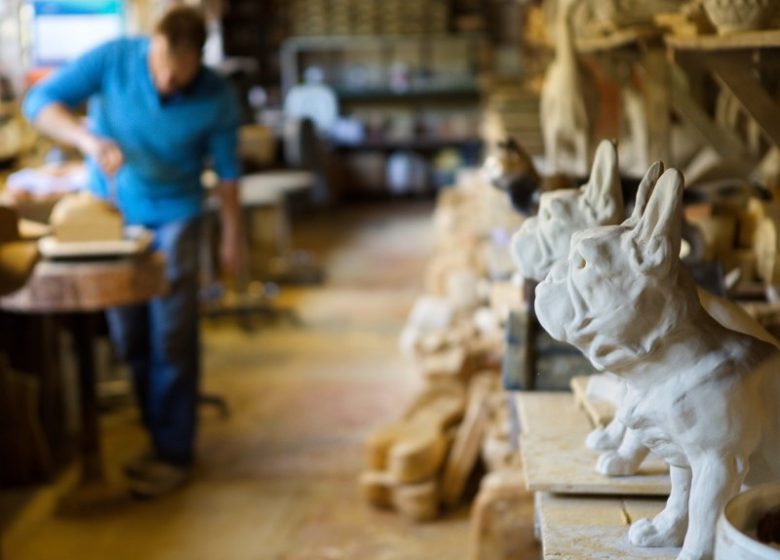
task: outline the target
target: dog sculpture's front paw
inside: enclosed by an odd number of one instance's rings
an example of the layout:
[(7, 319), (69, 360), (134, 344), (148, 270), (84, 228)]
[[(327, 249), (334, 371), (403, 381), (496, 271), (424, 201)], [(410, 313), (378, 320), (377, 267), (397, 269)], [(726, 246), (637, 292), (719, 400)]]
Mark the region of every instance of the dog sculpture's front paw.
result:
[(636, 474), (638, 467), (637, 462), (629, 458), (624, 457), (614, 451), (610, 451), (600, 455), (597, 461), (596, 467), (596, 471), (601, 474), (607, 476), (628, 476)]
[(617, 449), (622, 441), (622, 434), (618, 437), (605, 428), (596, 428), (587, 435), (585, 443), (588, 448), (595, 451), (605, 451)]
[[(681, 546), (685, 536), (686, 527), (680, 523), (666, 523), (661, 513), (654, 520), (646, 519), (641, 519), (631, 525), (628, 536), (630, 543), (635, 546), (642, 547), (674, 547)], [(681, 560), (682, 556), (677, 559)]]

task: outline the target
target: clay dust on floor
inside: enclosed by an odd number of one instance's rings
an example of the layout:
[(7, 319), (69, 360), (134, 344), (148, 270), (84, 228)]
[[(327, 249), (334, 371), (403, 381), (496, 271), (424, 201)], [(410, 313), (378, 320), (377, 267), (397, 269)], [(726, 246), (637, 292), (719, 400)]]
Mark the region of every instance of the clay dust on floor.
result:
[[(344, 209), (298, 225), (297, 244), (319, 254), (327, 270), (328, 282), (320, 287), (285, 289), (282, 302), (295, 307), (304, 321), (301, 327), (282, 324), (261, 327), (247, 334), (229, 320), (205, 325), (205, 391), (226, 397), (232, 416), (223, 420), (211, 410), (201, 410), (200, 455), (196, 478), (188, 487), (169, 497), (149, 502), (132, 501), (100, 514), (84, 518), (46, 517), (4, 551), (6, 560), (179, 560), (221, 559), (230, 560), (428, 560), (465, 558), (468, 547), (468, 506), (434, 523), (416, 525), (392, 513), (373, 510), (360, 499), (356, 480), (362, 467), (362, 443), (372, 428), (397, 418), (420, 381), (397, 351), (397, 337), (412, 301), (422, 288), (422, 273), (431, 249), (430, 204), (410, 204), (380, 208)], [(132, 405), (103, 416), (102, 423), (106, 461), (113, 480), (121, 483), (121, 464), (145, 448)]]

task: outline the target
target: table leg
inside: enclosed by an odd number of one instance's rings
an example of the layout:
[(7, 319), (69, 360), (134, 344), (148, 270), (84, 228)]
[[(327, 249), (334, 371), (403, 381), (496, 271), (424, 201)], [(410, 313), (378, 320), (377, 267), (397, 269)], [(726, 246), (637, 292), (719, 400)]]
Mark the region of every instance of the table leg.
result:
[(80, 472), (78, 485), (60, 499), (59, 512), (63, 514), (76, 514), (87, 513), (101, 507), (115, 505), (126, 500), (128, 496), (126, 491), (110, 484), (106, 477), (102, 458), (98, 411), (94, 351), (95, 329), (95, 315), (84, 313), (73, 315), (72, 332), (79, 374), (80, 416), (81, 422), (80, 445)]
[(73, 331), (75, 350), (78, 362), (81, 428), (80, 447), (82, 464), (81, 481), (85, 483), (103, 481), (105, 477), (102, 463), (97, 401), (94, 349), (94, 316), (85, 314), (79, 316), (75, 323)]

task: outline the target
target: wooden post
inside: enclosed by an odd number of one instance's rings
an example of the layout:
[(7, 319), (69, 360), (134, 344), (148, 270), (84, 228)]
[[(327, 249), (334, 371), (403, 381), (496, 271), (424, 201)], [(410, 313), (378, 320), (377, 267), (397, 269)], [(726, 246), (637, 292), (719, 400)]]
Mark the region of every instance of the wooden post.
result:
[(98, 414), (94, 350), (95, 317), (89, 313), (79, 313), (72, 316), (72, 331), (75, 350), (78, 362), (81, 428), (80, 443), (82, 462), (81, 483), (104, 482), (104, 472), (102, 463)]

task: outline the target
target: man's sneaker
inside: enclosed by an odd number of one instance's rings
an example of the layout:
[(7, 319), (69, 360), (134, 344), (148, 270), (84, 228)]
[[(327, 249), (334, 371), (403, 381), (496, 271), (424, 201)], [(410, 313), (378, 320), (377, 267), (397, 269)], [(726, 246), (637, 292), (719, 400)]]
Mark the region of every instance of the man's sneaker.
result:
[(156, 455), (151, 451), (147, 451), (137, 456), (126, 463), (123, 468), (124, 474), (129, 478), (136, 478), (142, 475), (149, 464), (157, 460)]
[(145, 467), (130, 478), (129, 484), (131, 493), (139, 498), (154, 498), (168, 494), (181, 487), (191, 478), (192, 467), (181, 466), (159, 460), (153, 459), (146, 463)]

